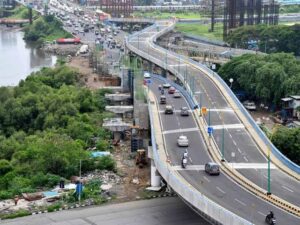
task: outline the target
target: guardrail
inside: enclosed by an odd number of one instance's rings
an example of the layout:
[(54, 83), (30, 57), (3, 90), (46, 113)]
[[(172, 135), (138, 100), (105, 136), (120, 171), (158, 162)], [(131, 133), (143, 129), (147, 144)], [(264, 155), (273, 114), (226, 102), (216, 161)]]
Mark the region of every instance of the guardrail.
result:
[[(244, 225), (249, 225), (254, 224), (238, 216), (214, 202), (197, 190), (189, 185), (189, 184), (181, 181), (174, 171), (170, 170), (167, 165), (160, 157), (158, 153), (159, 150), (156, 142), (154, 126), (153, 127), (154, 121), (153, 116), (151, 108), (151, 103), (152, 102), (148, 101), (148, 106), (150, 119), (151, 133), (151, 140), (153, 152), (153, 157), (156, 167), (161, 175), (172, 188), (172, 189), (193, 206), (204, 213), (207, 216), (216, 224)], [(182, 93), (184, 94), (184, 90)]]
[[(293, 171), (300, 174), (300, 166), (294, 163), (280, 152), (280, 150), (275, 147), (265, 134), (256, 123), (252, 117), (237, 98), (233, 92), (219, 75), (211, 70), (207, 67), (185, 56), (182, 56), (176, 53), (167, 50), (155, 44), (155, 48), (165, 52), (167, 51), (169, 56), (171, 55), (177, 58), (183, 59), (187, 61), (196, 67), (200, 67), (207, 75), (216, 79), (217, 79), (222, 86), (227, 92), (234, 101), (240, 111), (246, 118), (255, 130), (261, 139), (265, 144), (265, 145), (270, 146), (272, 154), (286, 166)], [(164, 65), (164, 62), (146, 54), (146, 53), (139, 50), (134, 47), (127, 44), (130, 50), (137, 52), (141, 56), (146, 59), (149, 60), (165, 69), (170, 71), (182, 81), (184, 81), (182, 75), (178, 73), (178, 71), (171, 67), (168, 67), (168, 65)], [(175, 23), (167, 28), (160, 31), (153, 37), (152, 41), (155, 42), (158, 37), (168, 32), (174, 28)], [(188, 91), (190, 92), (190, 87), (186, 84), (185, 84)], [(196, 102), (195, 96), (189, 96)], [(155, 24), (149, 27), (145, 29), (148, 29), (156, 25)], [(139, 35), (139, 32), (133, 35)]]

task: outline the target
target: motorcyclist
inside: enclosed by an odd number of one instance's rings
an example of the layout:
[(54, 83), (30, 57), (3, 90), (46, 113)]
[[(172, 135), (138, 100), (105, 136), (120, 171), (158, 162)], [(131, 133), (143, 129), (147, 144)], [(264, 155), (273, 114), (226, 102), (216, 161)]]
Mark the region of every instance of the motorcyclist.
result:
[(187, 158), (183, 158), (182, 161), (182, 167), (185, 168), (187, 164)]
[(267, 215), (265, 220), (266, 222), (267, 223), (271, 225), (274, 225), (276, 223), (274, 215), (272, 211), (269, 211), (271, 212)]
[(161, 93), (163, 96), (164, 92), (164, 89), (161, 89)]
[(162, 88), (161, 84), (160, 86), (159, 84), (158, 89), (161, 90)]
[(274, 214), (271, 210), (270, 212), (267, 216), (269, 219), (273, 219), (274, 218)]
[(188, 158), (188, 154), (187, 149), (183, 154), (183, 158)]

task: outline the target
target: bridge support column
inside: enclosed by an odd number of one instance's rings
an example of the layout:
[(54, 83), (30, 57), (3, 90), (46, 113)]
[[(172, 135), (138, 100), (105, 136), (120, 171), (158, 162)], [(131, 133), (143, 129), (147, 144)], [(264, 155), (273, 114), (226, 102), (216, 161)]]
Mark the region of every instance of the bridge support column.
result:
[(160, 187), (161, 183), (161, 177), (158, 171), (155, 166), (153, 159), (151, 159), (151, 186), (154, 187)]
[(162, 72), (161, 73), (162, 77), (167, 78), (167, 71), (165, 69), (161, 69)]

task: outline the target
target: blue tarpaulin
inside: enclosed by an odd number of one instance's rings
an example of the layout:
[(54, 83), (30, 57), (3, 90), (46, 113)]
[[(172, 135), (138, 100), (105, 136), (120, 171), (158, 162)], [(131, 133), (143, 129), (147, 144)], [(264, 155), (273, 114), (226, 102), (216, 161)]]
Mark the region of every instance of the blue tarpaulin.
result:
[(96, 152), (91, 152), (91, 156), (94, 158), (99, 157), (106, 156), (110, 155), (110, 152), (104, 151), (94, 151)]

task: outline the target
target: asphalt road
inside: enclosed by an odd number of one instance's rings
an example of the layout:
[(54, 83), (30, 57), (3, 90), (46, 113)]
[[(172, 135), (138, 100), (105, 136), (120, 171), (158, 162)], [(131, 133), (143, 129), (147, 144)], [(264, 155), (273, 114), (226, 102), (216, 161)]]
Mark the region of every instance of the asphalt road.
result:
[[(208, 114), (204, 117), (207, 125), (213, 126), (214, 130), (213, 137), (220, 150), (222, 143), (222, 130), (224, 129), (224, 149), (225, 161), (244, 164), (246, 168), (243, 169), (243, 175), (258, 185), (267, 180), (263, 173), (257, 173), (249, 172), (253, 169), (247, 169), (247, 164), (254, 164), (261, 163), (267, 166), (267, 159), (260, 151), (258, 147), (251, 137), (247, 130), (239, 119), (236, 114), (220, 91), (212, 81), (197, 68), (193, 67), (188, 64), (183, 63), (183, 59), (172, 53), (149, 45), (149, 38), (157, 32), (157, 28), (151, 28), (130, 40), (130, 43), (144, 52), (152, 56), (156, 59), (160, 59), (163, 63), (168, 65), (168, 68), (172, 67), (181, 73), (185, 78), (185, 82), (190, 84), (195, 83), (195, 92), (202, 92), (197, 98), (201, 106), (206, 106), (210, 112), (210, 116)], [(279, 171), (275, 166), (271, 173), (271, 192), (285, 200), (290, 202), (300, 207), (300, 182)], [(158, 26), (160, 30), (167, 26), (164, 22), (159, 22)], [(262, 186), (266, 189), (266, 185)]]
[(188, 207), (179, 198), (173, 197), (171, 198), (163, 198), (148, 200), (143, 200), (125, 203), (108, 205), (96, 207), (83, 208), (65, 211), (35, 215), (11, 220), (1, 221), (0, 223), (6, 225), (142, 225), (201, 225), (206, 225), (210, 224), (207, 222)]
[[(159, 105), (160, 117), (162, 122), (163, 136), (168, 154), (170, 158), (172, 166), (194, 187), (209, 198), (224, 207), (238, 215), (256, 224), (265, 224), (264, 220), (267, 213), (272, 210), (276, 216), (278, 224), (300, 224), (300, 219), (281, 210), (255, 196), (244, 189), (231, 180), (231, 179), (222, 173), (218, 176), (208, 176), (203, 170), (203, 165), (211, 160), (209, 156), (201, 134), (198, 130), (196, 122), (191, 113), (189, 117), (182, 117), (179, 111), (182, 106), (190, 107), (189, 106), (183, 97), (179, 98), (174, 98), (173, 95), (169, 94), (165, 91), (167, 103), (173, 106), (175, 110), (175, 114), (164, 114), (165, 105)], [(163, 83), (152, 77), (152, 82), (150, 86), (156, 97), (158, 102), (161, 94), (158, 89), (158, 85)], [(186, 135), (189, 140), (189, 146), (188, 148), (177, 146), (177, 137), (180, 135)], [(187, 149), (188, 151), (188, 164), (190, 168), (184, 170), (180, 168), (182, 154)], [(248, 169), (247, 171), (252, 171), (251, 175), (255, 174), (256, 170), (254, 169)]]

